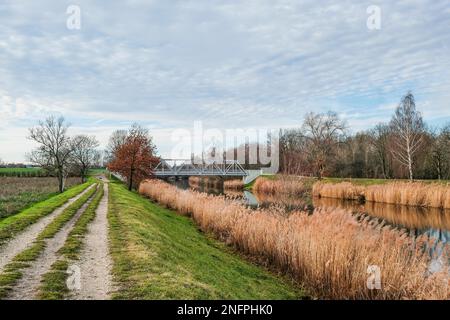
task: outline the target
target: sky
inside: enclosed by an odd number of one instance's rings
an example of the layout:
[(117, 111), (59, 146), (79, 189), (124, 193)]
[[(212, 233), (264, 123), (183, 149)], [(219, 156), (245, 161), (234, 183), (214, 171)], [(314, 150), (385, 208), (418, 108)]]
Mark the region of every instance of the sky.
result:
[[(240, 128), (284, 128), (299, 127), (306, 112), (337, 111), (353, 131), (369, 129), (382, 121), (388, 121), (403, 95), (410, 90), (414, 93), (418, 108), (430, 126), (438, 127), (450, 120), (450, 6), (448, 0), (349, 1), (283, 0), (190, 0), (64, 1), (37, 0), (29, 1), (1, 0), (0, 5), (0, 159), (7, 162), (26, 162), (25, 154), (36, 146), (27, 137), (29, 128), (48, 115), (63, 115), (71, 125), (70, 134), (95, 134), (104, 147), (112, 130), (128, 128), (135, 121), (149, 129), (162, 156), (168, 156), (176, 143), (173, 133), (180, 129), (191, 130), (201, 120), (203, 127), (222, 130)], [(80, 28), (68, 28), (68, 19), (73, 22), (74, 12), (66, 9), (75, 4), (80, 12)], [(380, 8), (379, 29), (367, 23), (373, 16), (370, 6)]]

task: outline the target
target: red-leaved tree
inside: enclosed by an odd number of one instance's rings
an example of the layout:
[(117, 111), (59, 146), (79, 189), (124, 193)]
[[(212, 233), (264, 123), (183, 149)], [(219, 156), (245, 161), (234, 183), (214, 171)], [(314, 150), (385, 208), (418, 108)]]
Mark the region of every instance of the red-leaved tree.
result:
[(108, 169), (119, 174), (126, 179), (129, 191), (134, 187), (137, 187), (142, 180), (153, 177), (153, 168), (158, 163), (158, 159), (155, 155), (156, 149), (148, 132), (148, 130), (143, 128), (136, 124), (134, 124), (129, 130), (125, 139), (115, 150), (110, 163), (108, 165)]

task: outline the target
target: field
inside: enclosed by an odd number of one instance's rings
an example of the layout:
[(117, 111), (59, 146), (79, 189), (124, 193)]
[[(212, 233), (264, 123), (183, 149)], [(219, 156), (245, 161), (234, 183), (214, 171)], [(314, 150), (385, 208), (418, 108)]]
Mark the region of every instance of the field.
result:
[(47, 173), (43, 170), (39, 168), (0, 168), (0, 177), (42, 177), (47, 176)]
[[(13, 215), (35, 203), (45, 200), (56, 194), (58, 190), (58, 186), (57, 179), (52, 177), (32, 177), (28, 178), (22, 177), (0, 177), (0, 219)], [(82, 181), (78, 178), (68, 178), (66, 184), (68, 188), (80, 183)]]

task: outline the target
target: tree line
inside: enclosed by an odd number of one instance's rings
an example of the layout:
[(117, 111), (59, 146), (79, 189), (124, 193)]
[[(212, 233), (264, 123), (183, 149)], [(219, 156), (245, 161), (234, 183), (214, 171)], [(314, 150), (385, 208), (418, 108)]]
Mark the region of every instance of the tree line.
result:
[(95, 165), (100, 164), (101, 153), (98, 149), (99, 143), (94, 136), (83, 135), (69, 136), (68, 131), (69, 125), (63, 117), (55, 118), (53, 115), (42, 121), (39, 122), (38, 126), (29, 129), (29, 134), (28, 138), (38, 144), (37, 148), (27, 155), (28, 160), (41, 168), (58, 179), (58, 186), (59, 192), (64, 192), (66, 178), (70, 175), (77, 175), (81, 177), (82, 182), (85, 182), (88, 170)]
[(310, 113), (306, 115), (302, 127), (297, 129), (282, 130), (280, 136), (280, 172), (287, 174), (316, 176), (320, 179), (324, 176), (350, 178), (382, 178), (386, 179), (397, 178), (420, 179), (450, 179), (450, 123), (438, 130), (432, 129), (425, 123), (421, 114), (416, 108), (415, 98), (409, 91), (401, 100), (389, 123), (380, 123), (370, 130), (349, 134), (346, 122), (341, 120), (337, 114), (333, 112), (321, 114)]
[[(402, 99), (389, 122), (376, 125), (373, 129), (350, 134), (346, 123), (334, 112), (318, 114), (311, 112), (306, 115), (301, 127), (296, 129), (281, 130), (279, 143), (280, 163), (280, 172), (284, 174), (315, 176), (320, 179), (325, 176), (335, 177), (368, 178), (450, 179), (450, 123), (438, 130), (433, 130), (425, 123), (421, 114), (417, 109), (413, 94), (409, 91)], [(127, 184), (129, 189), (137, 187), (142, 180), (152, 176), (154, 167), (159, 161), (156, 148), (148, 130), (134, 123), (128, 130), (116, 130), (110, 137), (106, 152), (98, 151), (99, 143), (94, 136), (83, 135), (69, 136), (68, 131), (69, 126), (62, 117), (58, 118), (51, 116), (34, 127), (29, 129), (29, 138), (39, 144), (27, 157), (30, 162), (58, 178), (60, 192), (64, 191), (65, 178), (72, 174), (80, 175), (84, 183), (89, 168), (106, 164), (107, 168), (121, 177)], [(239, 149), (235, 148), (224, 152), (224, 159), (235, 159)], [(246, 159), (250, 157), (249, 143), (242, 146)], [(270, 148), (261, 143), (257, 146), (271, 153)]]
[(105, 164), (110, 171), (117, 174), (126, 181), (130, 190), (138, 186), (141, 181), (152, 176), (154, 167), (160, 159), (155, 156), (156, 149), (148, 130), (134, 123), (128, 130), (117, 130), (111, 135), (107, 149), (103, 152), (98, 149), (99, 143), (94, 136), (78, 135), (71, 137), (68, 133), (69, 125), (62, 116), (58, 118), (50, 116), (35, 127), (29, 129), (29, 138), (37, 143), (38, 147), (26, 156), (29, 161), (57, 178), (60, 192), (64, 191), (66, 178), (70, 175), (78, 175), (85, 183), (88, 170), (93, 167), (101, 167)]

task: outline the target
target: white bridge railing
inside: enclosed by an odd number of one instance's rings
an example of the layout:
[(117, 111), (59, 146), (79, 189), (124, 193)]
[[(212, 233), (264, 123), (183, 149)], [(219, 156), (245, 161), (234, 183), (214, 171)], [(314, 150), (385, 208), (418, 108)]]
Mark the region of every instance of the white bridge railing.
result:
[(198, 163), (191, 161), (193, 160), (179, 159), (161, 159), (160, 163), (154, 168), (154, 173), (156, 177), (181, 176), (233, 176), (244, 177), (248, 176), (247, 171), (242, 167), (238, 161), (234, 160), (228, 160), (221, 163), (213, 161), (205, 161)]

